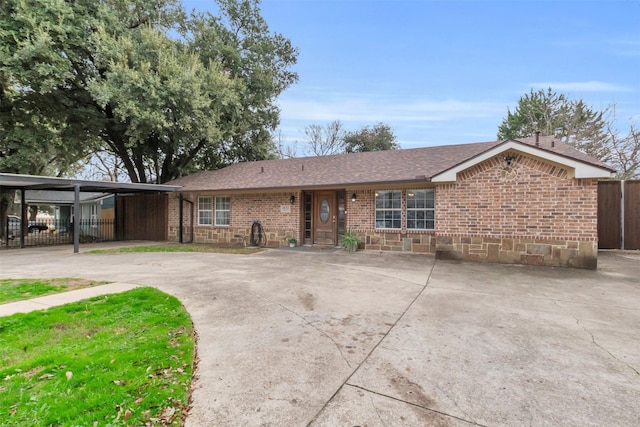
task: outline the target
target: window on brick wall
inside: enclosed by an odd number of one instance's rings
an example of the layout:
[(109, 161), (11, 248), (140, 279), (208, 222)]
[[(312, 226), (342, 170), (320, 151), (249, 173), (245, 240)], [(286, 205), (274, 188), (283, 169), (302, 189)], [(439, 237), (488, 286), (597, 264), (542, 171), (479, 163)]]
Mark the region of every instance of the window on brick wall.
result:
[(220, 226), (230, 226), (230, 197), (226, 196), (227, 197), (215, 197), (215, 225)]
[(424, 190), (407, 190), (406, 201), (406, 229), (431, 230), (435, 228), (435, 191), (432, 189), (428, 189)]
[(402, 223), (402, 191), (376, 191), (375, 196), (375, 219), (376, 229), (401, 229)]
[(212, 197), (208, 196), (209, 197), (198, 197), (198, 205), (197, 203), (198, 211), (198, 225), (212, 225), (213, 214), (213, 210)]

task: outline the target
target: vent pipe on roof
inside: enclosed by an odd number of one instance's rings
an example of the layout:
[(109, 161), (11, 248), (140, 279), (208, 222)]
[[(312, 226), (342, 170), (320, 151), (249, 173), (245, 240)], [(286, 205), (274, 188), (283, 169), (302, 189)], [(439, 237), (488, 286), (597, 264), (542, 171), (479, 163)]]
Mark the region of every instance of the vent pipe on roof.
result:
[(265, 167), (261, 166), (261, 172), (259, 173), (264, 173), (264, 168)]
[(552, 149), (554, 146), (555, 148), (555, 139), (552, 139), (551, 144)]
[(304, 170), (304, 165), (302, 162), (301, 169), (303, 172)]
[(536, 131), (535, 134), (535, 140), (536, 146), (539, 146), (539, 141), (540, 131)]

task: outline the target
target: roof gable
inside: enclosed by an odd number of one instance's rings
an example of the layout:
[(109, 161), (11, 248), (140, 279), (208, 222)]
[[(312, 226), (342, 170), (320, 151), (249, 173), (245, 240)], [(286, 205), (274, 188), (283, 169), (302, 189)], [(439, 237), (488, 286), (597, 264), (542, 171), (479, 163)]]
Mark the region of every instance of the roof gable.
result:
[(457, 173), (474, 166), (486, 160), (509, 150), (514, 150), (567, 167), (571, 170), (572, 178), (611, 178), (615, 171), (601, 162), (581, 152), (573, 147), (559, 141), (552, 137), (532, 137), (515, 140), (506, 140), (486, 151), (432, 177), (433, 182), (455, 182)]

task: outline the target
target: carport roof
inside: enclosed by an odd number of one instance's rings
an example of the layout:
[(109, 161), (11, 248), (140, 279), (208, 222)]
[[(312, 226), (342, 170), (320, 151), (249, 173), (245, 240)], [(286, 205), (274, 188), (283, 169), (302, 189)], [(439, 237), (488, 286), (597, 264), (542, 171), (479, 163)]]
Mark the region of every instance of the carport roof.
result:
[(119, 193), (165, 192), (171, 192), (179, 190), (181, 186), (158, 184), (122, 183), (118, 182), (96, 181), (62, 178), (30, 175), (16, 174), (0, 173), (0, 186), (11, 189), (30, 190), (43, 190), (74, 191), (77, 185), (81, 191), (88, 192)]

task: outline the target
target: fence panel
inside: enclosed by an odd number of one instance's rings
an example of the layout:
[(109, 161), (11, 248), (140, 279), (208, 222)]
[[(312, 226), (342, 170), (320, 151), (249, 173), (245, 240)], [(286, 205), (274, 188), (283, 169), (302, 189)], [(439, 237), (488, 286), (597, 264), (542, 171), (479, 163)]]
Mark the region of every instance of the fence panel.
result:
[(625, 181), (624, 194), (624, 245), (626, 250), (635, 250), (640, 249), (640, 180), (636, 180), (632, 181)]
[(126, 196), (118, 196), (116, 200), (116, 213), (118, 225), (117, 236), (119, 240), (142, 240), (163, 241), (167, 240), (168, 228), (168, 197), (164, 194), (142, 194), (144, 195)]
[[(68, 220), (45, 219), (43, 220), (29, 221), (28, 230), (24, 237), (24, 242), (25, 246), (41, 246), (73, 244), (73, 229), (74, 225)], [(80, 221), (80, 241), (83, 243), (89, 242), (110, 241), (115, 239), (115, 219), (84, 219)], [(13, 217), (9, 217), (7, 221), (6, 228), (8, 239), (3, 243), (5, 247), (15, 248), (20, 247), (20, 237), (22, 232), (22, 228), (19, 221)]]
[(599, 240), (598, 245), (599, 249), (620, 249), (622, 242), (621, 206), (622, 194), (620, 181), (600, 181), (598, 184), (598, 234)]

